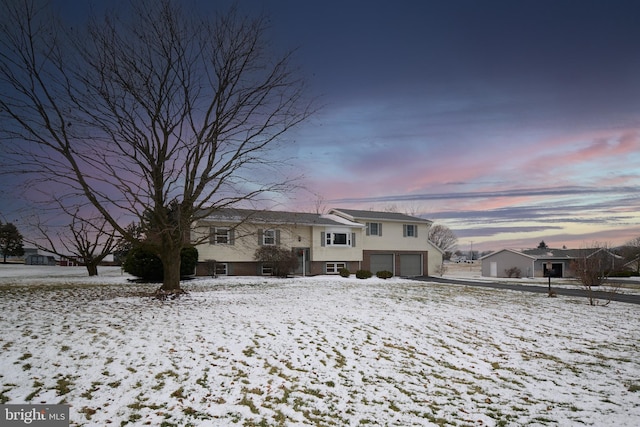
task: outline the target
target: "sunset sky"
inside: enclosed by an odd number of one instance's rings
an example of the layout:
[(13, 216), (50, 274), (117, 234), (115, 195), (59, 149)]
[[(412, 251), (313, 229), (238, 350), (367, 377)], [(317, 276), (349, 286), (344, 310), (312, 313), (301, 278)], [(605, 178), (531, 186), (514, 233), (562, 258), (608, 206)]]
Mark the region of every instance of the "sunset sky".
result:
[[(492, 1), (467, 0), (428, 1), (240, 0), (240, 9), (250, 14), (264, 12), (271, 17), (270, 37), (277, 52), (296, 47), (295, 61), (322, 109), (291, 135), (295, 169), (305, 174), (304, 189), (278, 209), (311, 210), (320, 197), (326, 207), (385, 210), (392, 207), (447, 225), (459, 236), (459, 248), (484, 250), (535, 247), (543, 239), (549, 246), (577, 248), (597, 241), (617, 245), (640, 235), (640, 1), (608, 1), (524, 0)], [(62, 10), (80, 14), (84, 1), (56, 0)], [(4, 199), (5, 210), (13, 202)]]
[[(515, 1), (277, 1), (242, 1), (241, 5), (270, 13), (275, 44), (298, 47), (298, 58), (314, 92), (320, 95), (324, 108), (296, 134), (298, 156), (311, 190), (321, 195), (330, 207), (382, 209), (394, 206), (451, 227), (458, 235), (460, 248), (488, 249), (535, 247), (543, 239), (549, 246), (578, 248), (596, 241), (616, 245), (640, 235), (640, 3), (636, 1)], [(312, 196), (300, 194), (297, 204)]]

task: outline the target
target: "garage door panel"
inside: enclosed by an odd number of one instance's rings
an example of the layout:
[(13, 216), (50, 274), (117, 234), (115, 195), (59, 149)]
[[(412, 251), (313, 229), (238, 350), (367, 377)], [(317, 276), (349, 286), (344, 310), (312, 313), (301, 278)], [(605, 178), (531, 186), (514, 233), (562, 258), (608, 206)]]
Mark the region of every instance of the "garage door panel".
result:
[(394, 272), (393, 263), (393, 254), (372, 254), (370, 257), (370, 263), (371, 269), (370, 271), (374, 274), (379, 271), (389, 271)]
[(422, 267), (422, 256), (419, 254), (401, 254), (400, 257), (400, 275), (412, 277), (413, 276), (419, 276), (423, 274)]

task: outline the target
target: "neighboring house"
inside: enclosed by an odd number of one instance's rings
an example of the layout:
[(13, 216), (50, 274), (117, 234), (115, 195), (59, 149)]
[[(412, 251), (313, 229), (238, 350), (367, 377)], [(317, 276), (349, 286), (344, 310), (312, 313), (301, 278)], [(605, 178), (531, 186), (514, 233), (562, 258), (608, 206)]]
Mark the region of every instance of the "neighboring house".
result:
[(401, 214), (365, 211), (333, 210), (326, 214), (273, 211), (259, 211), (239, 209), (221, 209), (196, 223), (192, 232), (192, 241), (201, 241), (197, 246), (199, 254), (197, 275), (267, 275), (271, 273), (269, 266), (254, 260), (255, 250), (264, 245), (276, 245), (291, 249), (298, 256), (299, 264), (296, 274), (312, 275), (323, 274), (337, 274), (342, 267), (354, 272), (359, 269), (368, 269), (374, 273), (380, 270), (391, 270), (395, 275), (416, 276), (428, 274), (430, 257), (441, 261), (443, 255), (428, 242), (427, 237), (430, 221)]
[[(518, 267), (523, 277), (548, 277), (550, 272), (551, 277), (575, 277), (576, 273), (572, 270), (574, 261), (584, 257), (603, 256), (611, 265), (613, 269), (622, 264), (622, 257), (600, 248), (591, 249), (532, 249), (519, 251), (507, 249), (494, 252), (481, 258), (482, 266), (482, 276), (491, 277), (508, 277), (507, 270)], [(551, 263), (551, 270), (548, 270), (548, 263)]]
[(57, 264), (56, 259), (52, 256), (43, 255), (37, 254), (30, 254), (25, 257), (25, 265), (39, 265), (54, 266)]

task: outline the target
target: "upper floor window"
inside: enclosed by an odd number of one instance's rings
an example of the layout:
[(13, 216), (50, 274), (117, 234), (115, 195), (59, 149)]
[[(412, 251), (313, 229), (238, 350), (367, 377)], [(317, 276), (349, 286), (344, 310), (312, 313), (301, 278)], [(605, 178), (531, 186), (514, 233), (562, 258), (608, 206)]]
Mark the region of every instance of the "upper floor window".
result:
[(352, 246), (352, 238), (351, 233), (335, 232), (326, 232), (325, 235), (325, 239), (324, 243), (328, 246)]
[(210, 238), (210, 244), (233, 244), (233, 230), (229, 228), (223, 227), (211, 227)]
[(406, 237), (418, 237), (418, 230), (417, 225), (413, 224), (404, 224), (403, 227), (403, 236)]
[(369, 222), (367, 223), (366, 224), (366, 234), (368, 235), (377, 236), (381, 236), (382, 234), (382, 223), (373, 222), (373, 223)]
[(269, 229), (271, 230), (264, 230), (263, 235), (263, 245), (275, 245), (276, 243), (276, 234), (275, 230)]
[(274, 245), (280, 245), (280, 230), (274, 229), (258, 229), (258, 245), (265, 245), (269, 246)]

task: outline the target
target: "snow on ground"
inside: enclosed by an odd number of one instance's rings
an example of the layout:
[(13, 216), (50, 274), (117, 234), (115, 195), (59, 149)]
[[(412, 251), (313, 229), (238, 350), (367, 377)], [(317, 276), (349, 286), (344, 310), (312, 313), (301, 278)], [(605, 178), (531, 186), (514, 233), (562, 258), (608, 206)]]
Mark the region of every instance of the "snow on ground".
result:
[(640, 426), (640, 306), (613, 302), (607, 306), (588, 306), (586, 299), (563, 297), (553, 298), (529, 293), (409, 281), (328, 277), (276, 279), (262, 277), (199, 279), (183, 283), (189, 294), (179, 300), (163, 302), (146, 297), (157, 285), (131, 284), (118, 268), (102, 268), (100, 278), (87, 278), (81, 267), (0, 266), (0, 403), (69, 403), (72, 425), (95, 426), (115, 425), (214, 426), (379, 425), (398, 426), (453, 425), (460, 426), (549, 425)]

